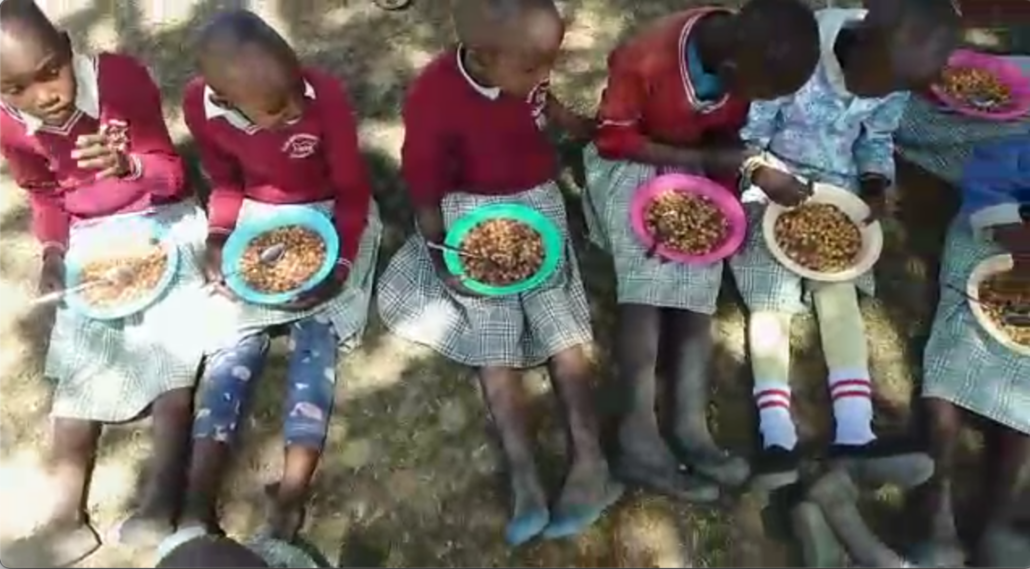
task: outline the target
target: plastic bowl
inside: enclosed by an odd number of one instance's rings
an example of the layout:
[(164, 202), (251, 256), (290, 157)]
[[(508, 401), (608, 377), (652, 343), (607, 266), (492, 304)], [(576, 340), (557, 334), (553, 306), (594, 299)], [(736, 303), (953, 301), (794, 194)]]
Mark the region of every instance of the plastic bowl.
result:
[(786, 268), (806, 279), (822, 282), (843, 282), (853, 280), (871, 270), (880, 257), (883, 247), (883, 233), (879, 221), (868, 225), (864, 223), (870, 213), (868, 205), (858, 196), (844, 189), (827, 184), (815, 183), (812, 197), (805, 203), (823, 203), (835, 205), (840, 209), (859, 227), (862, 239), (862, 246), (855, 262), (851, 267), (842, 271), (831, 273), (818, 272), (804, 267), (790, 258), (779, 244), (775, 236), (775, 225), (780, 216), (790, 209), (775, 203), (770, 202), (763, 217), (762, 224), (763, 236), (767, 246), (774, 258)]
[(1009, 104), (997, 110), (978, 109), (950, 95), (941, 85), (935, 84), (931, 86), (931, 92), (944, 106), (961, 114), (989, 121), (1007, 121), (1017, 119), (1027, 114), (1030, 109), (1030, 81), (1023, 74), (1019, 66), (1003, 57), (987, 54), (965, 49), (959, 49), (952, 53), (948, 63), (948, 67), (976, 68), (992, 74), (1010, 89), (1011, 99)]
[[(89, 318), (97, 320), (115, 320), (127, 317), (146, 309), (162, 296), (172, 282), (178, 270), (179, 258), (179, 250), (174, 241), (166, 236), (162, 227), (152, 220), (144, 218), (137, 218), (131, 221), (131, 230), (124, 234), (120, 235), (119, 239), (158, 239), (167, 256), (166, 268), (159, 281), (149, 293), (127, 303), (106, 307), (98, 307), (90, 303), (80, 293), (72, 292), (65, 297), (65, 302), (70, 309)], [(83, 267), (90, 262), (103, 258), (94, 255), (76, 254), (74, 248), (65, 259), (65, 279), (66, 287), (71, 288), (80, 285)], [(111, 251), (117, 251), (115, 244)]]
[[(236, 227), (224, 246), (222, 270), (228, 287), (244, 301), (255, 304), (274, 305), (291, 301), (300, 294), (312, 289), (329, 276), (333, 269), (339, 253), (339, 238), (334, 225), (329, 217), (317, 209), (304, 205), (289, 205), (277, 207), (258, 216), (249, 217), (244, 224)], [(275, 293), (263, 292), (250, 287), (238, 269), (244, 252), (252, 240), (270, 231), (288, 226), (301, 226), (318, 234), (324, 241), (326, 248), (326, 255), (321, 267), (303, 284), (293, 290)]]
[(987, 315), (978, 300), (980, 286), (983, 281), (994, 275), (1012, 270), (1014, 265), (1012, 256), (1008, 254), (1000, 254), (988, 258), (979, 263), (972, 272), (968, 280), (966, 289), (969, 306), (975, 318), (981, 327), (998, 342), (1007, 348), (1023, 356), (1030, 356), (1030, 347), (1014, 341), (997, 326)]
[(670, 173), (657, 176), (637, 189), (630, 203), (630, 223), (634, 232), (646, 249), (654, 246), (654, 236), (650, 234), (646, 226), (646, 210), (655, 198), (669, 191), (708, 197), (727, 219), (728, 233), (723, 243), (708, 253), (701, 255), (692, 255), (664, 245), (659, 245), (654, 252), (660, 256), (671, 261), (688, 264), (710, 264), (728, 257), (737, 251), (745, 239), (747, 223), (745, 212), (737, 197), (721, 185), (707, 178), (679, 173)]
[(530, 207), (519, 204), (493, 204), (473, 210), (456, 220), (448, 231), (445, 237), (445, 245), (459, 250), (468, 233), (474, 228), (484, 222), (496, 219), (509, 219), (526, 224), (539, 233), (543, 241), (544, 257), (542, 265), (535, 274), (522, 281), (502, 286), (493, 285), (473, 279), (466, 274), (463, 259), (456, 251), (444, 251), (444, 260), (447, 268), (452, 274), (461, 278), (464, 285), (473, 292), (488, 296), (501, 296), (521, 293), (534, 289), (555, 273), (563, 253), (565, 244), (561, 231), (550, 219)]

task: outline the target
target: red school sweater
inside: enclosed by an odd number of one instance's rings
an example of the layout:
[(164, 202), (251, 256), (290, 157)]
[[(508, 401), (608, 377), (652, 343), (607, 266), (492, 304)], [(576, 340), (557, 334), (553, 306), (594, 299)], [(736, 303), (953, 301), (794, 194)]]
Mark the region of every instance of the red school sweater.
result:
[[(33, 133), (29, 125), (31, 119), (5, 107), (0, 113), (0, 149), (17, 184), (28, 191), (33, 217), (33, 232), (44, 248), (64, 249), (67, 245), (70, 225), (76, 221), (141, 210), (153, 205), (176, 202), (189, 196), (183, 164), (173, 145), (163, 118), (160, 92), (145, 67), (129, 56), (102, 52), (92, 59), (78, 54), (74, 56), (85, 69), (83, 73), (76, 72), (77, 89), (96, 94), (96, 117), (79, 110), (61, 127), (41, 126)], [(78, 136), (98, 133), (101, 124), (119, 120), (127, 125), (128, 153), (133, 165), (131, 174), (122, 179), (95, 180), (96, 171), (79, 169), (71, 156)]]
[(457, 191), (488, 195), (506, 195), (528, 190), (555, 178), (558, 168), (557, 153), (544, 131), (544, 108), (547, 96), (546, 84), (535, 90), (527, 100), (506, 95), (494, 88), (478, 85), (466, 72), (460, 61), (461, 48), (446, 51), (429, 64), (409, 87), (403, 109), (405, 135), (402, 150), (402, 172), (414, 206), (436, 205), (448, 193)]
[(205, 84), (202, 78), (195, 78), (186, 87), (183, 105), (185, 121), (195, 140), (202, 165), (212, 185), (208, 210), (210, 234), (228, 234), (234, 229), (244, 199), (273, 204), (302, 204), (334, 199), (333, 218), (340, 240), (339, 262), (352, 263), (358, 251), (360, 240), (365, 228), (372, 194), (365, 165), (359, 150), (356, 120), (343, 86), (337, 78), (318, 70), (304, 69), (303, 75), (309, 89), (305, 110), (297, 122), (275, 130), (237, 127), (224, 117), (208, 117), (205, 108)]
[(697, 145), (707, 135), (728, 135), (737, 133), (747, 120), (748, 102), (731, 96), (712, 102), (702, 102), (696, 96), (689, 75), (685, 58), (687, 43), (696, 23), (706, 15), (725, 10), (718, 8), (698, 8), (677, 13), (659, 20), (615, 49), (609, 56), (609, 76), (598, 111), (599, 127), (595, 140), (599, 153), (607, 159), (624, 159), (649, 141), (677, 146)]

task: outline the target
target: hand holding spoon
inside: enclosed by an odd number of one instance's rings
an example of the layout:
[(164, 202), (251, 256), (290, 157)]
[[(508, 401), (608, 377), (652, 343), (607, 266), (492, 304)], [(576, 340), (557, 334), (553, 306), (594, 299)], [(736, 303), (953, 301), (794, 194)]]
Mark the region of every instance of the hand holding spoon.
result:
[(36, 305), (45, 304), (61, 300), (67, 295), (75, 293), (102, 285), (110, 285), (120, 287), (124, 287), (131, 283), (133, 277), (135, 272), (131, 266), (125, 265), (121, 265), (110, 268), (106, 271), (100, 279), (88, 281), (67, 289), (53, 292), (36, 298), (31, 304)]

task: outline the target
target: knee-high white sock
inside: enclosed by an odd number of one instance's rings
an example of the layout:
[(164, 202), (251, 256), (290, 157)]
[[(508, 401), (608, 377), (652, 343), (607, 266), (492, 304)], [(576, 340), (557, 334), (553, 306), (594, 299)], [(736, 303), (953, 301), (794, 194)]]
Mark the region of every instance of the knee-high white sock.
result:
[(751, 360), (755, 382), (753, 394), (759, 415), (759, 427), (764, 447), (778, 446), (791, 451), (797, 445), (797, 435), (791, 412), (791, 392), (789, 384), (790, 334), (790, 314), (755, 312), (749, 318), (748, 332)]
[(868, 353), (864, 325), (858, 304), (856, 287), (849, 283), (833, 283), (819, 286), (814, 292), (814, 297), (823, 349), (829, 371), (828, 381), (836, 425), (835, 443), (846, 445), (860, 445), (868, 443), (875, 439), (872, 429), (873, 412), (872, 401), (872, 384), (868, 366)]

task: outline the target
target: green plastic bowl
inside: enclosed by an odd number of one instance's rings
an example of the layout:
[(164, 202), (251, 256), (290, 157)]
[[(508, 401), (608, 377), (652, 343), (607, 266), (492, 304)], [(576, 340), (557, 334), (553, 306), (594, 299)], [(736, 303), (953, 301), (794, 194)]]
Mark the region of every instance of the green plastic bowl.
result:
[(447, 251), (443, 253), (446, 266), (450, 273), (459, 277), (467, 288), (476, 293), (488, 296), (500, 296), (522, 293), (535, 288), (552, 276), (556, 270), (561, 259), (564, 246), (564, 241), (560, 229), (548, 218), (532, 208), (518, 204), (494, 204), (473, 210), (456, 220), (447, 233), (445, 239), (445, 245), (459, 250), (465, 238), (472, 229), (484, 222), (496, 219), (509, 219), (526, 224), (538, 233), (542, 238), (544, 250), (544, 258), (540, 269), (533, 275), (521, 281), (503, 286), (498, 286), (478, 281), (467, 276), (461, 255), (454, 251)]

